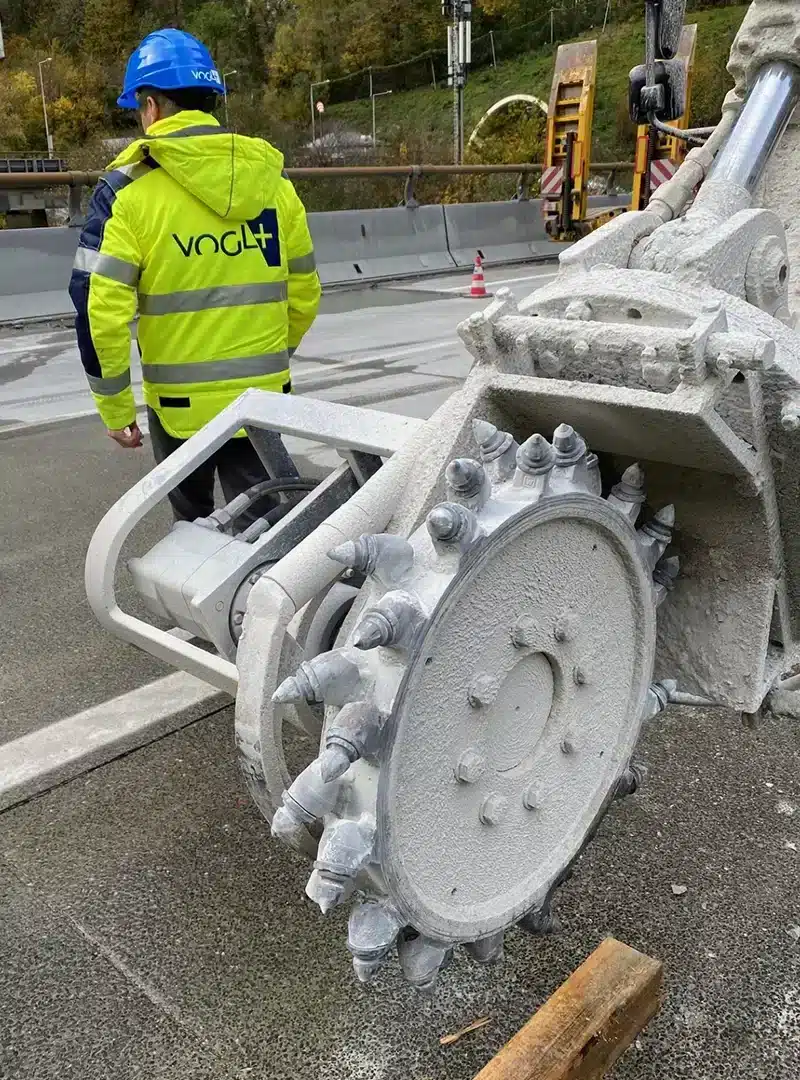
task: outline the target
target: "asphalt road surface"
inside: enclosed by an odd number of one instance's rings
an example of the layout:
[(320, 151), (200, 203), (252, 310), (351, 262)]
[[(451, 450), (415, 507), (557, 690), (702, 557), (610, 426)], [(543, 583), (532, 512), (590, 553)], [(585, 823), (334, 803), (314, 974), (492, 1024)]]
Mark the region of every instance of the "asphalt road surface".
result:
[[(0, 817), (0, 1075), (6, 1080), (130, 1080), (469, 1080), (608, 933), (665, 962), (665, 999), (661, 1012), (614, 1071), (618, 1080), (797, 1080), (800, 1057), (800, 970), (798, 874), (800, 855), (800, 735), (795, 721), (770, 721), (754, 732), (728, 712), (669, 711), (651, 725), (640, 747), (652, 773), (642, 793), (615, 805), (556, 904), (564, 930), (545, 940), (509, 933), (504, 965), (481, 969), (462, 955), (443, 973), (435, 998), (422, 998), (404, 984), (394, 962), (366, 990), (355, 981), (345, 945), (346, 912), (323, 918), (302, 892), (311, 867), (269, 838), (267, 827), (247, 797), (235, 763), (229, 710), (184, 729), (11, 811)], [(490, 1025), (447, 1050), (439, 1047), (439, 1037), (487, 1015)]]
[[(148, 1080), (468, 1080), (608, 933), (665, 961), (666, 997), (660, 1014), (616, 1069), (619, 1079), (797, 1080), (800, 1070), (800, 732), (796, 721), (768, 720), (754, 731), (726, 711), (671, 710), (650, 725), (640, 749), (652, 772), (643, 792), (614, 806), (558, 902), (563, 931), (543, 940), (512, 931), (501, 967), (480, 968), (458, 955), (432, 1000), (415, 995), (390, 963), (373, 988), (360, 988), (350, 970), (344, 912), (324, 919), (302, 893), (310, 867), (276, 843), (248, 798), (235, 764), (231, 708), (187, 720), (183, 728), (0, 815), (0, 1079), (5, 1080), (144, 1078)], [(4, 658), (0, 672), (0, 744), (166, 675), (167, 669), (99, 630), (83, 598), (83, 560), (89, 536), (105, 509), (150, 467), (149, 450), (127, 454), (110, 445), (95, 418), (62, 419), (90, 410), (70, 328), (55, 324), (0, 329), (0, 606)], [(468, 274), (408, 285), (331, 294), (294, 367), (299, 393), (425, 417), (465, 378), (470, 362), (453, 329), (476, 305), (463, 297)], [(553, 274), (550, 266), (490, 273), (522, 296)], [(147, 548), (170, 524), (163, 508), (149, 517), (130, 542), (133, 551)], [(438, 1038), (484, 1015), (490, 1025), (447, 1050)], [(326, 469), (329, 451), (293, 443), (304, 468)], [(121, 580), (123, 606), (136, 611), (136, 599)], [(298, 762), (313, 756), (312, 746), (296, 745)]]

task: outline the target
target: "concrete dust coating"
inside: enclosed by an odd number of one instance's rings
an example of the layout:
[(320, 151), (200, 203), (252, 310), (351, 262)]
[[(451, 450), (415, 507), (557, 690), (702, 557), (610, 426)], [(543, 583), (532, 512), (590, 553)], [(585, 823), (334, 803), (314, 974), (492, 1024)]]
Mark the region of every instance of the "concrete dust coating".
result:
[[(247, 797), (235, 764), (229, 709), (2, 815), (2, 1027), (0, 1074), (9, 1080), (150, 1076), (170, 1080), (203, 1077), (267, 1080), (468, 1080), (608, 933), (664, 961), (666, 997), (662, 1011), (614, 1071), (618, 1080), (741, 1080), (796, 1080), (800, 1040), (800, 951), (790, 932), (800, 923), (797, 883), (800, 866), (800, 741), (794, 721), (768, 721), (754, 733), (725, 711), (671, 710), (652, 723), (639, 748), (652, 773), (643, 793), (615, 805), (557, 902), (564, 931), (541, 941), (517, 931), (508, 936), (505, 965), (482, 969), (459, 955), (432, 1000), (416, 996), (390, 964), (374, 988), (362, 989), (353, 978), (345, 945), (346, 913), (324, 919), (302, 894), (310, 867), (274, 841)], [(438, 1038), (488, 1014), (491, 1025), (446, 1050)], [(298, 765), (314, 753), (310, 747), (293, 751)]]
[[(0, 498), (9, 510), (0, 524), (0, 573), (7, 584), (0, 603), (4, 632), (4, 651), (0, 685), (0, 744), (115, 697), (169, 672), (168, 668), (101, 630), (88, 608), (83, 589), (83, 563), (88, 542), (98, 521), (115, 500), (153, 466), (150, 449), (125, 453), (110, 443), (93, 411), (71, 328), (65, 325), (0, 331)], [(470, 359), (454, 331), (458, 321), (475, 308), (472, 302), (434, 291), (436, 282), (428, 281), (424, 292), (405, 288), (352, 290), (332, 293), (293, 366), (296, 391), (331, 400), (372, 406), (391, 412), (427, 417), (456, 389), (469, 370)], [(287, 441), (303, 472), (318, 476), (340, 461), (334, 451), (292, 438)], [(146, 550), (170, 527), (170, 512), (162, 505), (136, 530), (125, 555)], [(45, 429), (2, 433), (4, 427), (52, 422), (85, 409), (88, 418)], [(123, 571), (120, 575), (120, 601), (125, 610), (142, 613)], [(138, 383), (138, 362), (134, 356), (134, 383)]]

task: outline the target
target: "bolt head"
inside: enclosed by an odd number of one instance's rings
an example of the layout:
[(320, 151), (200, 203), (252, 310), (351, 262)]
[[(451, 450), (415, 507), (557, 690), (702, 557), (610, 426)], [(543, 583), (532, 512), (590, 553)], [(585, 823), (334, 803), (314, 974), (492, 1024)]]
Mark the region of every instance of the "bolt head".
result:
[(535, 646), (536, 636), (536, 622), (532, 616), (524, 615), (518, 618), (511, 630), (511, 640), (514, 646), (518, 648), (529, 648)]
[(235, 625), (242, 625), (244, 618), (244, 614), (241, 612), (235, 612), (233, 617), (233, 621)]
[(470, 705), (476, 708), (487, 707), (494, 701), (498, 688), (498, 682), (493, 676), (482, 674), (475, 677), (468, 690), (468, 698)]
[(575, 666), (573, 670), (573, 680), (576, 686), (583, 686), (586, 682), (586, 672), (579, 666)]
[(556, 642), (561, 643), (567, 642), (574, 636), (575, 626), (575, 620), (568, 612), (564, 612), (556, 621), (553, 631), (553, 635)]
[(486, 766), (483, 758), (478, 751), (473, 748), (469, 748), (464, 751), (454, 767), (454, 776), (459, 783), (470, 784), (477, 782), (483, 774)]
[(575, 753), (577, 749), (577, 744), (575, 736), (571, 733), (566, 733), (561, 741), (560, 747), (561, 751), (564, 755), (571, 755)]
[(495, 793), (491, 793), (484, 801), (481, 806), (479, 813), (480, 820), (484, 825), (495, 826), (501, 823), (507, 815), (509, 807), (508, 800), (504, 797)]
[(541, 793), (539, 787), (535, 782), (530, 782), (523, 791), (522, 799), (523, 805), (527, 810), (533, 811), (538, 809), (541, 805)]

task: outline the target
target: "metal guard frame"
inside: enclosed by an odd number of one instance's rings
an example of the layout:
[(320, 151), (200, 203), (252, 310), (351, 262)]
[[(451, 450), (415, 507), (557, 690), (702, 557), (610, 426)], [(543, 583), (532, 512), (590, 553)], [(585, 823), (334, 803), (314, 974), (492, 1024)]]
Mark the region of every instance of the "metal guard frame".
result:
[[(122, 610), (116, 600), (115, 579), (119, 558), (124, 542), (138, 523), (183, 480), (243, 427), (309, 439), (338, 449), (358, 451), (390, 458), (423, 424), (422, 420), (313, 399), (279, 395), (268, 391), (249, 389), (164, 461), (141, 479), (108, 510), (92, 536), (85, 561), (85, 588), (90, 607), (102, 626), (117, 636), (170, 665), (197, 677), (235, 697), (239, 679), (236, 665), (181, 638), (173, 631), (163, 630)], [(304, 507), (315, 499), (316, 488), (297, 505)]]

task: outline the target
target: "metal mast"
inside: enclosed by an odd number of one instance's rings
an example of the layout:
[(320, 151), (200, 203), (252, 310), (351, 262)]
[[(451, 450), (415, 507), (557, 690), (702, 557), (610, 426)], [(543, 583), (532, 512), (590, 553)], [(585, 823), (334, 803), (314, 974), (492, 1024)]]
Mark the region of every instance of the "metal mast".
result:
[(445, 18), (451, 20), (448, 30), (448, 84), (453, 90), (453, 112), (454, 164), (463, 164), (464, 148), (464, 88), (466, 83), (468, 66), (471, 62), (471, 51), (472, 29), (471, 24), (472, 0), (442, 0), (442, 11)]

